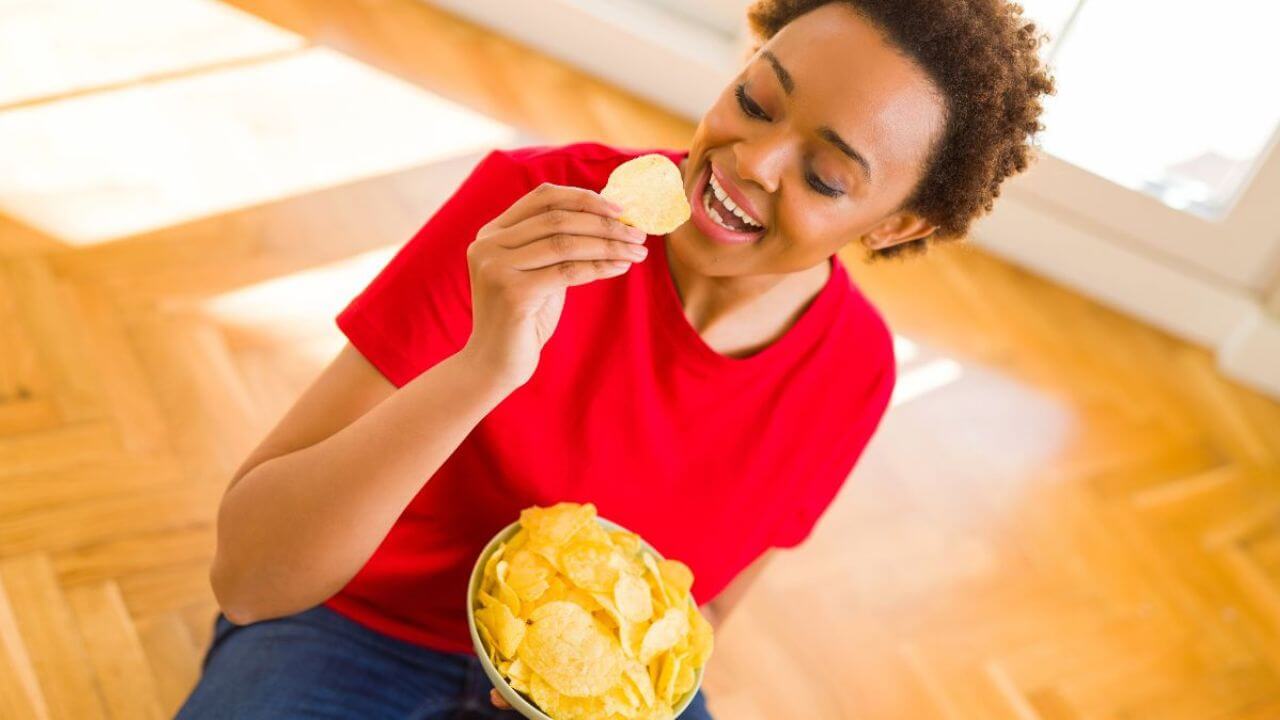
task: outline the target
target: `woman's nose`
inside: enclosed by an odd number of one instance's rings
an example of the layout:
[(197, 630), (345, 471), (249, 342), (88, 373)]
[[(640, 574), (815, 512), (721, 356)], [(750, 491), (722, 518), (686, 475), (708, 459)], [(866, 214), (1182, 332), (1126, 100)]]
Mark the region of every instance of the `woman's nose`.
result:
[(735, 145), (736, 172), (742, 180), (752, 182), (770, 194), (777, 191), (782, 170), (789, 152), (786, 144), (769, 134), (753, 140), (740, 142)]

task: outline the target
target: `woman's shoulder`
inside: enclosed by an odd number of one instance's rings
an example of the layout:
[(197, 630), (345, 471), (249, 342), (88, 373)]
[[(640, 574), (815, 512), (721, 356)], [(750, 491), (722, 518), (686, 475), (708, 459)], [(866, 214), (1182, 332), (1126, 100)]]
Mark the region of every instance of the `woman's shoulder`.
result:
[(891, 384), (896, 378), (896, 366), (897, 362), (894, 333), (880, 308), (855, 282), (837, 257), (835, 265), (839, 277), (833, 280), (839, 284), (843, 301), (839, 305), (838, 315), (833, 324), (832, 332), (839, 342), (829, 344), (852, 358), (856, 358), (860, 366), (867, 370), (869, 375), (887, 375)]

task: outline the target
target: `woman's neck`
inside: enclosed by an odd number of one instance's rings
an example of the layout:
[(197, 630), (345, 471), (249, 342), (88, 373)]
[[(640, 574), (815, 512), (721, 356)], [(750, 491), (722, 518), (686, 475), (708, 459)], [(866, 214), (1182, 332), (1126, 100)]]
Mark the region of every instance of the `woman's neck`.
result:
[[(831, 271), (830, 262), (823, 262), (806, 270), (790, 273), (720, 277), (702, 274), (682, 261), (679, 252), (673, 249), (674, 242), (687, 243), (707, 242), (689, 236), (698, 231), (687, 223), (663, 238), (667, 266), (687, 320), (709, 346), (721, 354), (733, 357), (753, 354), (782, 336), (795, 322), (827, 283)], [(682, 175), (687, 177), (688, 161), (687, 155), (679, 164)]]

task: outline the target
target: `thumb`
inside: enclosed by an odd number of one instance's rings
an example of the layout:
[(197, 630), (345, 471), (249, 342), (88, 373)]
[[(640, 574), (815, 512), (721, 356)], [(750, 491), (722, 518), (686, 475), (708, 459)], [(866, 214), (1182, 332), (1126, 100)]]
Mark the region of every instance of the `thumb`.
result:
[(490, 699), (492, 704), (499, 709), (508, 709), (511, 707), (495, 688), (490, 690)]

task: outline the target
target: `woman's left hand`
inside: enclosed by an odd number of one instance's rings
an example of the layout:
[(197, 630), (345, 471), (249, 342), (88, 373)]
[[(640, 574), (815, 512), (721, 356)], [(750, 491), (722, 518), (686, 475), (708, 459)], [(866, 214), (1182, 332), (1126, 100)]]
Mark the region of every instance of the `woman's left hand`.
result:
[(511, 707), (499, 693), (496, 688), (490, 690), (490, 695), (491, 703), (496, 707), (500, 709), (510, 709)]

